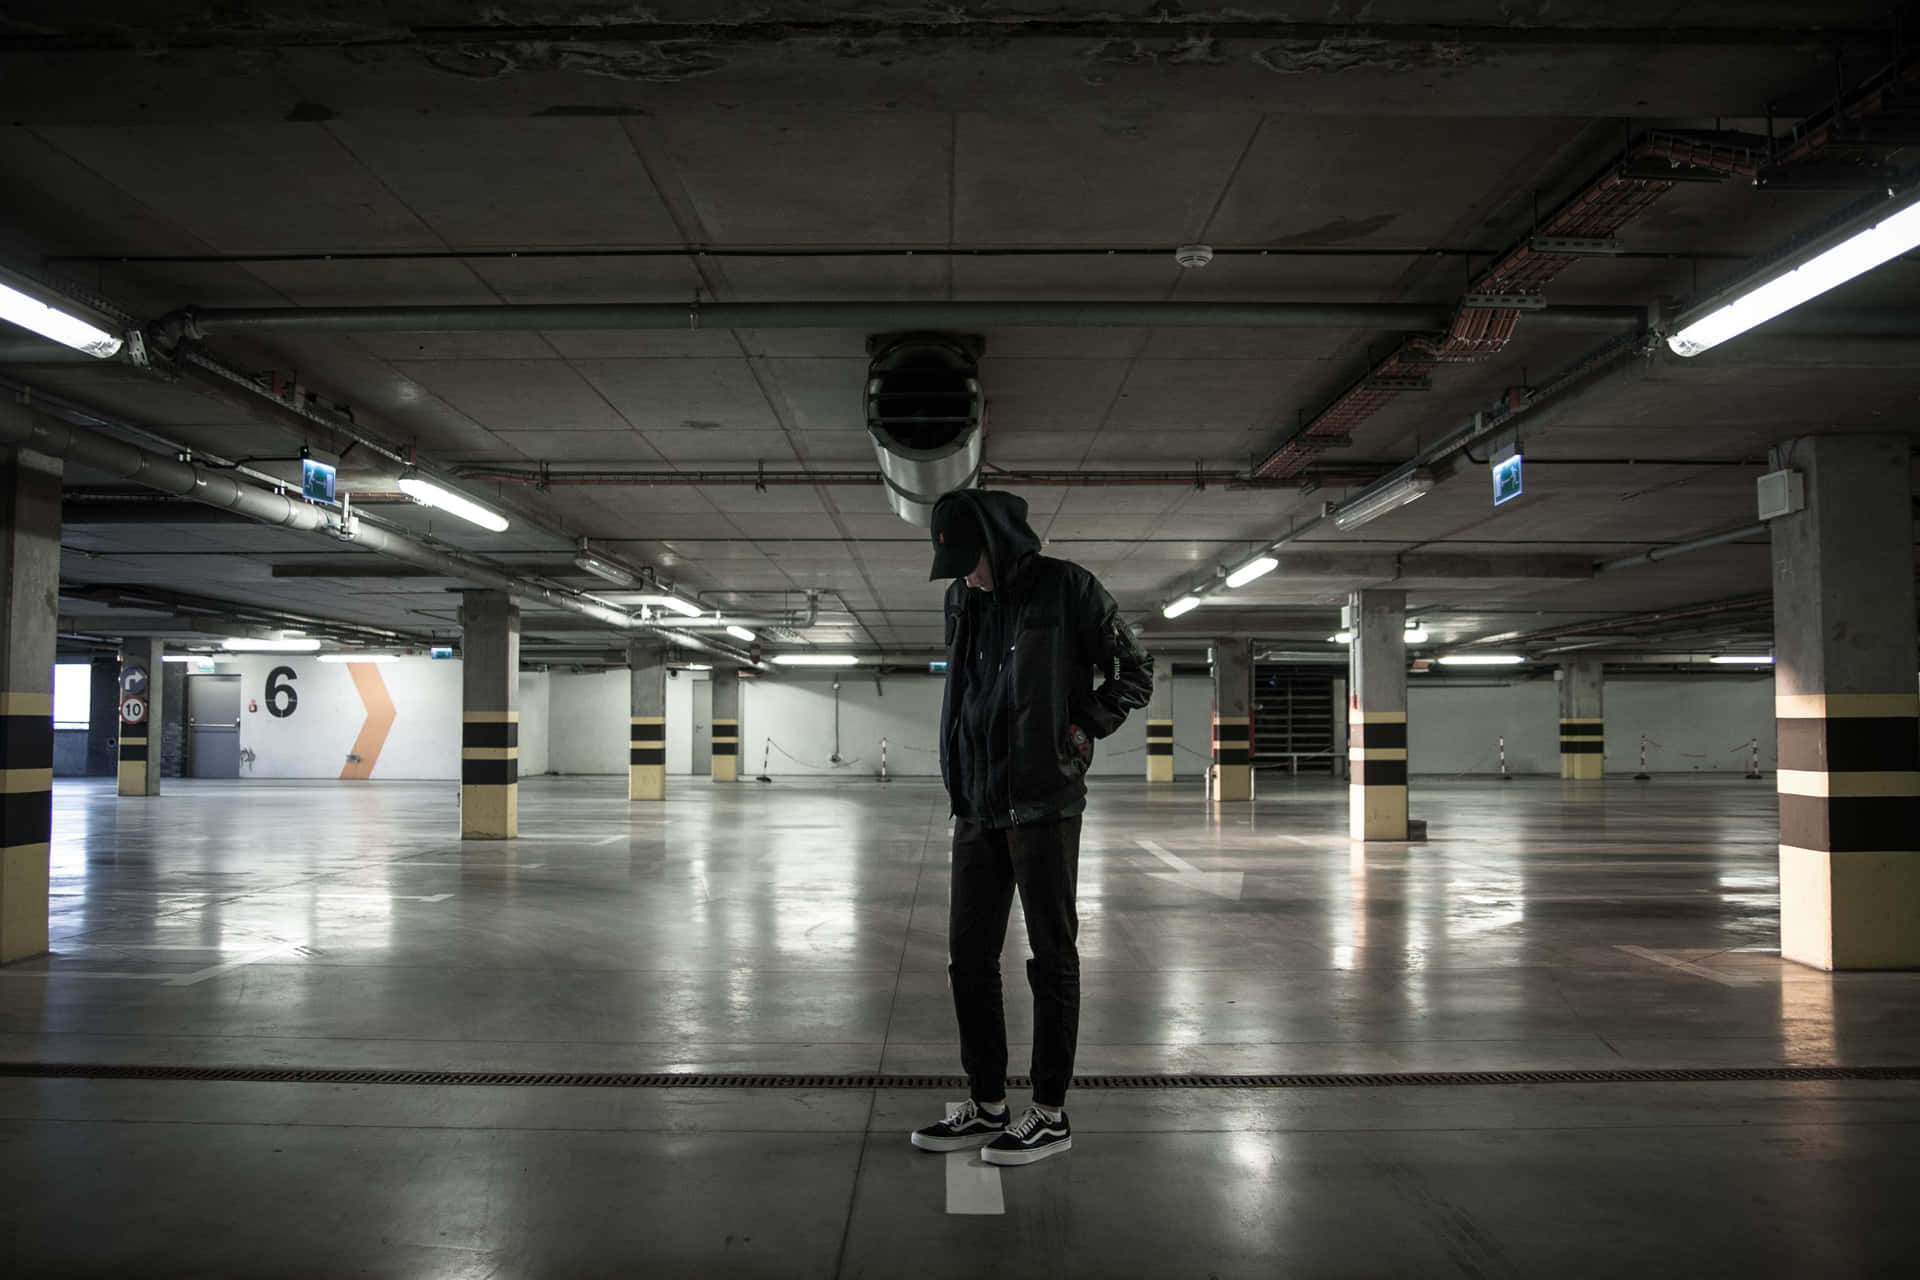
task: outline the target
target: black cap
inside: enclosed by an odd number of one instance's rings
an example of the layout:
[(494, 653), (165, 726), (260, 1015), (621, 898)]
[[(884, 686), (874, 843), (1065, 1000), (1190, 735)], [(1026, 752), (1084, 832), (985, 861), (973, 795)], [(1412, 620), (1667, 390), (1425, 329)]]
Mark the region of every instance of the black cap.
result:
[(929, 580), (964, 578), (978, 565), (985, 546), (984, 537), (977, 517), (963, 501), (948, 497), (937, 503), (932, 514), (932, 540), (936, 551)]

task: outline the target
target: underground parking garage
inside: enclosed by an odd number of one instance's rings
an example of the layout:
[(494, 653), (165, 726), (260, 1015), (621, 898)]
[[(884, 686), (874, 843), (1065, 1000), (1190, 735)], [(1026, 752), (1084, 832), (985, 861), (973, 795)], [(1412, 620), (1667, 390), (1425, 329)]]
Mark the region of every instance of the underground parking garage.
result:
[(10, 1273), (29, 1275), (1889, 1275), (1920, 1250), (1909, 1158), (1920, 1109), (1920, 760), (1914, 521), (1920, 485), (1920, 64), (1903, 4), (1447, 4), (1368, 10), (826, 5), (496, 6), (15, 4), (0, 35), (0, 1143)]

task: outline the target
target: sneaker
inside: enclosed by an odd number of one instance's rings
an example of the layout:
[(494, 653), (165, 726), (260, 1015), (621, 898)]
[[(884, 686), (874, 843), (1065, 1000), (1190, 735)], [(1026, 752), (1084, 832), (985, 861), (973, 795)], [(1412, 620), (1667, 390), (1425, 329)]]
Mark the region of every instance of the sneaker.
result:
[(981, 1153), (981, 1158), (985, 1163), (997, 1165), (1022, 1165), (1029, 1164), (1070, 1149), (1072, 1144), (1070, 1126), (1063, 1110), (1058, 1120), (1051, 1120), (1036, 1106), (1030, 1106), (1019, 1121), (989, 1143)]
[(930, 1152), (949, 1152), (984, 1146), (1006, 1132), (1008, 1114), (1004, 1106), (998, 1114), (990, 1113), (970, 1098), (943, 1120), (914, 1132), (910, 1137), (914, 1146)]

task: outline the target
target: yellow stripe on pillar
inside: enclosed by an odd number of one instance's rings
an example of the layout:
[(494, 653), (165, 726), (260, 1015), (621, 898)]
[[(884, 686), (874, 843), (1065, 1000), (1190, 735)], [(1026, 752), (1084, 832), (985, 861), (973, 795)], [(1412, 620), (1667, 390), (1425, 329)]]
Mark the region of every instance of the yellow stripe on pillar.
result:
[(665, 717), (631, 717), (630, 725), (629, 801), (663, 801), (666, 797), (665, 742)]
[(1174, 728), (1172, 719), (1149, 719), (1146, 723), (1146, 780), (1150, 782), (1170, 782), (1174, 780)]

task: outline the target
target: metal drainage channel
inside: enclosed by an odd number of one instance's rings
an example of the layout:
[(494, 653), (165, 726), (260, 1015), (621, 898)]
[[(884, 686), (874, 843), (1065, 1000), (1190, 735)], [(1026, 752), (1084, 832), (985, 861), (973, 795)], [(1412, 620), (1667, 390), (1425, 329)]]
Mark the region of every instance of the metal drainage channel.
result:
[[(601, 1088), (640, 1089), (910, 1090), (967, 1088), (966, 1078), (956, 1075), (420, 1071), (372, 1069), (18, 1062), (0, 1064), (0, 1078), (135, 1080), (311, 1084)], [(1920, 1066), (1847, 1067), (1807, 1066), (1739, 1068), (1677, 1068), (1379, 1073), (1187, 1074), (1088, 1075), (1074, 1077), (1074, 1088), (1081, 1090), (1299, 1089), (1753, 1082), (1920, 1081)], [(1027, 1076), (1008, 1076), (1008, 1085), (1019, 1090), (1032, 1087)]]

